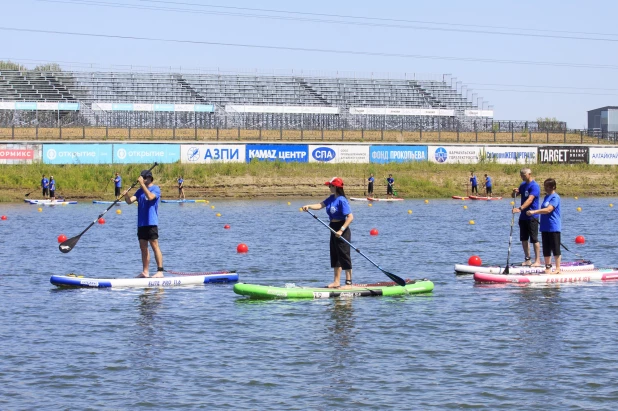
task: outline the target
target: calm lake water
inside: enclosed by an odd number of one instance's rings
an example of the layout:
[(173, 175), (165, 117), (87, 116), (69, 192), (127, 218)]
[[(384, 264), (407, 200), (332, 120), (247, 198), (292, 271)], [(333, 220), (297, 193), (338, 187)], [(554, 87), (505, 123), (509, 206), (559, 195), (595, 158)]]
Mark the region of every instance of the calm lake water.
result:
[[(618, 380), (616, 343), (617, 335), (618, 283), (533, 287), (475, 285), (471, 276), (454, 276), (453, 265), (477, 254), (487, 263), (505, 264), (511, 216), (509, 200), (489, 202), (456, 201), (451, 199), (383, 204), (354, 203), (353, 243), (386, 269), (406, 278), (428, 278), (435, 282), (434, 293), (422, 296), (305, 301), (252, 301), (234, 294), (231, 284), (160, 290), (57, 289), (49, 283), (49, 275), (75, 272), (90, 277), (132, 277), (142, 270), (136, 233), (136, 208), (125, 205), (106, 213), (107, 224), (94, 226), (68, 255), (58, 252), (56, 237), (63, 232), (69, 238), (81, 232), (106, 206), (87, 204), (42, 208), (26, 204), (0, 205), (0, 213), (9, 216), (0, 225), (0, 410), (44, 409), (354, 409), (580, 409), (615, 410), (618, 406), (618, 389), (609, 383)], [(209, 204), (161, 204), (161, 245), (167, 269), (182, 271), (238, 270), (243, 282), (276, 285), (291, 284), (321, 286), (333, 280), (328, 257), (328, 230), (297, 208), (324, 198), (271, 201), (213, 201)], [(563, 244), (600, 266), (618, 265), (616, 226), (618, 199), (563, 199)], [(387, 277), (357, 254), (353, 258), (355, 282), (388, 281)], [(511, 262), (524, 260), (515, 226)], [(242, 241), (249, 246), (249, 254), (236, 254), (236, 245)], [(573, 243), (577, 234), (587, 237), (585, 246)], [(374, 226), (381, 232), (376, 238), (368, 234)], [(572, 260), (574, 254), (564, 251), (564, 260)]]

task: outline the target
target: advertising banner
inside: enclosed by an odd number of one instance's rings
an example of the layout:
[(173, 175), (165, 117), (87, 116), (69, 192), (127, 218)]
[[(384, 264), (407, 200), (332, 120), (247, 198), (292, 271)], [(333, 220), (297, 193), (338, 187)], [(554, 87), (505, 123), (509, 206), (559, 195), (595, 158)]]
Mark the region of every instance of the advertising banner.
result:
[(112, 164), (112, 144), (44, 144), (42, 156), (44, 164)]
[(428, 146), (428, 158), (431, 162), (452, 164), (456, 163), (469, 164), (475, 164), (479, 162), (481, 158), (481, 147), (475, 146)]
[(589, 147), (589, 156), (590, 164), (609, 165), (618, 165), (618, 147)]
[(373, 163), (411, 162), (418, 161), (427, 161), (428, 151), (427, 146), (384, 146), (370, 146), (369, 154), (370, 162)]
[(464, 115), (468, 117), (493, 117), (494, 115), (494, 111), (492, 110), (464, 110)]
[(589, 147), (573, 146), (545, 146), (543, 147), (538, 147), (538, 162), (542, 164), (549, 163), (563, 163), (567, 164), (588, 163), (589, 161)]
[(181, 163), (204, 163), (227, 162), (237, 162), (244, 163), (246, 160), (246, 152), (245, 145), (230, 145), (220, 144), (216, 145), (212, 144), (197, 144), (193, 145), (187, 144), (180, 145)]
[(348, 110), (350, 114), (359, 115), (384, 115), (407, 116), (445, 116), (449, 117), (455, 115), (455, 111), (451, 109), (423, 109), (401, 108), (375, 107), (352, 107)]
[(246, 156), (247, 162), (251, 162), (251, 160), (256, 159), (262, 161), (302, 162), (308, 162), (309, 154), (307, 145), (286, 145), (264, 144), (248, 144), (246, 147)]
[(0, 144), (0, 164), (27, 164), (35, 162), (40, 162), (42, 146), (38, 144)]
[(501, 164), (537, 164), (537, 147), (516, 147), (494, 146), (486, 146), (481, 151), (481, 158), (482, 158), (489, 162), (495, 162)]
[(369, 146), (365, 145), (308, 145), (309, 157), (309, 162), (349, 163), (369, 163)]
[(277, 113), (300, 114), (339, 114), (339, 108), (335, 107), (315, 106), (279, 106), (257, 105), (225, 105), (225, 111), (229, 113)]
[(164, 163), (173, 163), (180, 160), (180, 145), (174, 144), (113, 144), (113, 163), (120, 164), (155, 163), (153, 162)]

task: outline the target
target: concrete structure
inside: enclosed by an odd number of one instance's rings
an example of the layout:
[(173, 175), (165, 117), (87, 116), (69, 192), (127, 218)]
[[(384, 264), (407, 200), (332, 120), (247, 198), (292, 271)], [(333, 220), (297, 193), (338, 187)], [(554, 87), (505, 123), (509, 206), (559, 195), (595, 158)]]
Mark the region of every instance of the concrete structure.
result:
[(607, 106), (604, 107), (588, 111), (588, 130), (604, 133), (613, 132), (618, 132), (618, 106)]

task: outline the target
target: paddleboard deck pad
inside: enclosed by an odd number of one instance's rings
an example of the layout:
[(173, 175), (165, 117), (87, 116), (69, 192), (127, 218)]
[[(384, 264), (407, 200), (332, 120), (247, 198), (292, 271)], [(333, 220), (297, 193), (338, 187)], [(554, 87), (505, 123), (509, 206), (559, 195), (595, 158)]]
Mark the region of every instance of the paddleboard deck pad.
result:
[[(504, 273), (505, 267), (495, 266), (475, 266), (463, 264), (455, 264), (455, 274), (472, 274), (476, 273), (499, 274)], [(562, 262), (561, 267), (562, 271), (585, 271), (594, 270), (594, 265), (591, 261), (585, 260), (577, 260), (570, 262)], [(509, 265), (509, 274), (542, 274), (545, 270), (544, 265), (541, 267), (534, 267), (517, 264)]]
[(474, 273), (474, 280), (479, 283), (504, 283), (527, 284), (535, 283), (540, 284), (553, 284), (576, 283), (596, 281), (607, 281), (618, 280), (618, 269), (614, 268), (599, 269), (584, 271), (575, 271), (557, 274), (530, 274), (510, 275), (479, 273)]
[(338, 298), (370, 297), (381, 296), (395, 296), (399, 295), (428, 293), (432, 291), (434, 287), (433, 283), (426, 279), (421, 280), (406, 280), (406, 287), (400, 286), (394, 283), (360, 284), (338, 288), (287, 287), (277, 287), (240, 283), (234, 284), (234, 293), (256, 299), (315, 299)]
[(239, 277), (235, 271), (220, 271), (193, 275), (170, 276), (159, 278), (86, 278), (82, 276), (72, 275), (52, 275), (50, 279), (51, 284), (60, 287), (80, 287), (103, 288), (139, 288), (162, 287), (172, 287), (203, 284), (237, 282)]

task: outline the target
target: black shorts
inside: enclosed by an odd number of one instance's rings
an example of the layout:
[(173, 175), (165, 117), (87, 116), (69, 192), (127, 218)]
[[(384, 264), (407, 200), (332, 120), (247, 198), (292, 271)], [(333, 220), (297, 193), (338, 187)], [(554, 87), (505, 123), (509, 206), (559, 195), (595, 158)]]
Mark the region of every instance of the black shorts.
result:
[(159, 238), (158, 231), (158, 226), (140, 226), (142, 227), (138, 227), (137, 235), (139, 240), (145, 240), (149, 241), (152, 240), (156, 240)]
[(486, 186), (486, 191), (488, 196), (492, 194), (492, 186), (488, 186), (487, 188)]
[(44, 188), (43, 187), (42, 192), (43, 197), (46, 197), (48, 194), (49, 193), (48, 188)]
[(119, 197), (121, 192), (121, 188), (119, 187), (115, 187), (115, 197)]
[(529, 220), (525, 220), (519, 219), (520, 235), (520, 241), (529, 241), (533, 244), (538, 243), (538, 236), (539, 222), (537, 218), (532, 218)]
[(477, 187), (479, 186), (475, 185), (472, 185), (472, 187), (471, 192), (474, 193), (476, 192), (478, 195), (478, 189)]
[(561, 256), (561, 232), (542, 232), (542, 237), (543, 257), (549, 257), (553, 254), (555, 256)]
[(393, 193), (393, 187), (391, 185), (387, 185), (387, 195), (390, 194), (392, 195)]
[(51, 197), (55, 197), (55, 190), (49, 190), (49, 196)]
[[(331, 232), (330, 241), (330, 250), (331, 268), (341, 267), (344, 270), (352, 269), (350, 250), (350, 246), (344, 241), (336, 237), (334, 233)], [(334, 231), (339, 231), (343, 225), (344, 221), (338, 222), (330, 222), (330, 226)], [(351, 231), (348, 226), (341, 236), (351, 242)]]
[(373, 183), (368, 183), (368, 191), (369, 193), (373, 193)]

